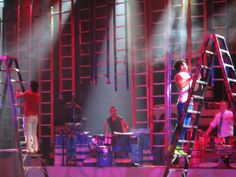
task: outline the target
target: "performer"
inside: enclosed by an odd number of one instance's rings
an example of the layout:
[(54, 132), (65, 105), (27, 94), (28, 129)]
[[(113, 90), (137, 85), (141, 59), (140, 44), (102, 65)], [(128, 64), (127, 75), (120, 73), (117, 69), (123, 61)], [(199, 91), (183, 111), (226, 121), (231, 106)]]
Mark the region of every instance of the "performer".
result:
[[(177, 85), (178, 91), (179, 89), (179, 94), (178, 98), (177, 107), (178, 114), (176, 126), (174, 130), (168, 150), (173, 147), (173, 144), (176, 137), (176, 133), (180, 127), (180, 122), (188, 96), (188, 92), (191, 86), (191, 85), (194, 75), (190, 75), (189, 73), (187, 64), (182, 60), (179, 60), (174, 63), (174, 68), (177, 72), (175, 76), (175, 81)], [(183, 150), (180, 142), (178, 142), (175, 150), (175, 154), (180, 155), (186, 155), (186, 154)], [(191, 114), (187, 113), (186, 114), (186, 118), (185, 116), (184, 123), (185, 125), (189, 125), (191, 121)], [(182, 128), (181, 133), (180, 131), (179, 139), (184, 139), (186, 132), (186, 128)], [(191, 102), (188, 108), (190, 111), (192, 108), (192, 104)]]
[(220, 105), (219, 110), (219, 111), (215, 116), (205, 134), (207, 136), (209, 136), (210, 132), (216, 127), (218, 127), (217, 136), (220, 138), (224, 138), (226, 144), (229, 144), (229, 140), (234, 134), (234, 116), (232, 111), (228, 110), (227, 109), (228, 105), (226, 101), (222, 101), (218, 104)]
[(109, 110), (110, 114), (111, 115), (107, 118), (105, 124), (104, 122), (104, 126), (105, 132), (111, 132), (113, 134), (115, 132), (127, 132), (129, 128), (127, 123), (126, 120), (117, 114), (117, 110), (115, 106), (111, 106)]
[(20, 88), (16, 88), (16, 98), (23, 98), (24, 100), (24, 114), (23, 121), (24, 131), (26, 139), (27, 152), (32, 153), (37, 153), (39, 148), (38, 148), (37, 129), (38, 122), (39, 108), (39, 103), (40, 97), (38, 91), (38, 82), (36, 81), (31, 81), (30, 84), (30, 89), (24, 92), (20, 92)]
[[(220, 105), (219, 110), (219, 111), (215, 116), (205, 134), (205, 136), (209, 136), (210, 133), (217, 125), (218, 129), (217, 134), (218, 138), (222, 138), (224, 140), (220, 140), (227, 145), (231, 144), (229, 142), (231, 137), (233, 137), (234, 133), (234, 116), (232, 111), (228, 110), (227, 109), (228, 105), (226, 101), (222, 101), (218, 104)], [(230, 165), (230, 156), (226, 155), (226, 156), (219, 157), (221, 158), (222, 166), (224, 163), (224, 165), (229, 167)]]
[[(117, 114), (117, 110), (115, 106), (111, 106), (109, 110), (110, 116), (107, 118), (105, 123), (104, 124), (104, 128), (106, 133), (105, 140), (105, 144), (110, 145), (112, 145), (114, 154), (114, 159), (119, 159), (128, 158), (128, 152), (123, 148), (127, 146), (125, 146), (124, 142), (120, 142), (120, 140), (116, 139), (116, 136), (114, 132), (124, 133), (128, 131), (129, 128), (127, 123), (126, 120)], [(128, 142), (126, 141), (125, 141), (126, 143)], [(110, 143), (109, 141), (110, 138)]]

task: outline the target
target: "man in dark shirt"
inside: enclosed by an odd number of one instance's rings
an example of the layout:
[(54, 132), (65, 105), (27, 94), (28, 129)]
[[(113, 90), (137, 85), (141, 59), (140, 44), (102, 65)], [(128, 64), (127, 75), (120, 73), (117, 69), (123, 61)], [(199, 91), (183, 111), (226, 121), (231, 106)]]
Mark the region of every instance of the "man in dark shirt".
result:
[(117, 114), (117, 110), (115, 106), (111, 106), (109, 110), (110, 114), (110, 117), (107, 118), (105, 124), (104, 123), (104, 128), (106, 132), (111, 132), (113, 134), (115, 132), (119, 132), (123, 133), (128, 131), (128, 127), (129, 128), (127, 123), (125, 119), (121, 117)]
[[(110, 142), (113, 148), (114, 155), (114, 159), (119, 159), (128, 158), (128, 152), (126, 152), (127, 150), (126, 151), (129, 141), (129, 136), (127, 136), (123, 135), (125, 137), (121, 138), (120, 136), (122, 136), (122, 134), (127, 132), (129, 128), (127, 123), (126, 120), (117, 114), (117, 110), (115, 106), (111, 106), (109, 110), (110, 114), (110, 115), (106, 120), (104, 127), (106, 134), (105, 141), (106, 143), (106, 139), (112, 138), (111, 139), (112, 142)], [(120, 134), (116, 135), (115, 132), (120, 133), (122, 133)]]

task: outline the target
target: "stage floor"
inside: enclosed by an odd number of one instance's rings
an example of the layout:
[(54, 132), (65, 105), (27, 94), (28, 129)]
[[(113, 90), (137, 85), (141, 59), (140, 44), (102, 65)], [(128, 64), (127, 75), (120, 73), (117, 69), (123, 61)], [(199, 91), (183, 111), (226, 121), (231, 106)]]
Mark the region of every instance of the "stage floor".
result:
[[(49, 177), (162, 177), (165, 168), (166, 167), (162, 166), (144, 165), (146, 166), (134, 167), (65, 167), (47, 166)], [(227, 168), (229, 169), (223, 168), (219, 169), (215, 168), (190, 168), (188, 174), (189, 177), (218, 177), (235, 176), (236, 174), (236, 168)], [(175, 177), (180, 176), (182, 175), (174, 173), (170, 175), (170, 177)]]

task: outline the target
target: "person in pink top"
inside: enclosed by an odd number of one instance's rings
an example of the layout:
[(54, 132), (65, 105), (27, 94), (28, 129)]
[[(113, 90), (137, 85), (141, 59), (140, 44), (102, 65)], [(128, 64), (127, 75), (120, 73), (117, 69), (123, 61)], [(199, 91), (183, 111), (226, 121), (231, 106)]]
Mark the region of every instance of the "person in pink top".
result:
[(32, 153), (37, 153), (39, 148), (38, 148), (37, 129), (38, 122), (39, 108), (39, 104), (40, 96), (38, 92), (38, 82), (36, 81), (31, 81), (30, 84), (30, 89), (25, 91), (26, 92), (20, 92), (20, 88), (16, 88), (16, 98), (23, 98), (24, 100), (24, 114), (23, 118), (24, 126), (24, 131), (26, 139), (26, 144), (27, 152)]

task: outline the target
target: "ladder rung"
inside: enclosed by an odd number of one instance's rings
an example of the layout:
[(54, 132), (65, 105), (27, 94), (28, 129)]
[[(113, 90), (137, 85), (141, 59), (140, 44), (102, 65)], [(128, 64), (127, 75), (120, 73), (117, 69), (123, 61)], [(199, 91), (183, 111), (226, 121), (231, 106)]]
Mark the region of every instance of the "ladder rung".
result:
[(183, 171), (184, 171), (184, 168), (170, 168), (170, 172)]
[(197, 95), (193, 95), (191, 96), (195, 99), (199, 99), (204, 100), (204, 97), (202, 96)]
[(214, 52), (207, 50), (205, 50), (205, 53), (212, 55), (214, 55)]
[(25, 105), (22, 103), (15, 103), (14, 106), (19, 107)]
[(14, 83), (21, 83), (21, 81), (13, 79), (11, 79), (11, 82)]
[(208, 85), (208, 83), (204, 81), (197, 80), (196, 82), (199, 84), (206, 85)]
[(0, 152), (18, 152), (20, 150), (16, 149), (0, 149)]
[(236, 93), (232, 93), (232, 96), (236, 96)]
[(183, 125), (183, 128), (187, 128), (192, 129), (190, 128), (194, 129), (198, 129), (198, 126), (187, 125)]
[(215, 34), (217, 38), (220, 38), (224, 40), (226, 39), (222, 36), (218, 34)]
[(201, 68), (206, 69), (210, 69), (208, 66), (202, 65), (201, 64)]
[(229, 64), (224, 63), (225, 68), (226, 67), (233, 68), (234, 70), (234, 66)]
[(186, 112), (190, 113), (195, 114), (200, 114), (201, 112), (200, 111), (189, 110)]
[(221, 52), (229, 54), (229, 51), (228, 51), (224, 49), (220, 49)]
[(236, 79), (228, 78), (228, 81), (231, 82), (236, 82)]
[(149, 122), (145, 121), (140, 121), (136, 122), (136, 124), (147, 124)]
[(178, 142), (183, 143), (194, 143), (196, 141), (192, 140), (178, 140)]

